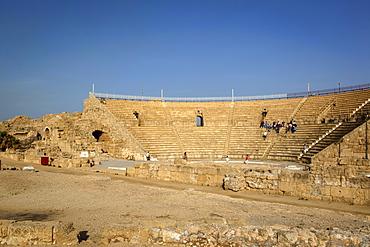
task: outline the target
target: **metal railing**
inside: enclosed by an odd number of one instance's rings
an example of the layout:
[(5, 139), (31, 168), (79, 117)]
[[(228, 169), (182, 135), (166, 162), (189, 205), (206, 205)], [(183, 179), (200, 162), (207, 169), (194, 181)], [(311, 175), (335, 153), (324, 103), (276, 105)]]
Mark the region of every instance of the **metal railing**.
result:
[(223, 102), (246, 101), (271, 100), (278, 99), (282, 99), (301, 98), (322, 95), (336, 94), (340, 93), (349, 92), (355, 91), (366, 90), (370, 88), (370, 83), (353, 86), (340, 87), (332, 89), (318, 90), (306, 92), (265, 95), (253, 96), (214, 97), (167, 97), (145, 96), (123, 95), (116, 94), (112, 94), (89, 92), (97, 98), (112, 99), (134, 101), (149, 101), (156, 100), (164, 102)]
[(89, 93), (93, 95), (97, 98), (112, 99), (122, 100), (137, 101), (148, 101), (157, 100), (165, 102), (217, 102), (240, 101), (250, 101), (261, 100), (282, 99), (286, 99), (288, 94), (275, 94), (271, 95), (251, 96), (226, 97), (166, 97), (144, 96), (122, 95), (115, 94), (97, 93)]
[(334, 88), (332, 89), (318, 90), (306, 92), (294, 93), (288, 93), (287, 96), (289, 98), (298, 98), (309, 97), (313, 96), (326, 95), (342, 93), (355, 91), (366, 90), (370, 88), (370, 83), (366, 84), (363, 84), (354, 86), (342, 87)]

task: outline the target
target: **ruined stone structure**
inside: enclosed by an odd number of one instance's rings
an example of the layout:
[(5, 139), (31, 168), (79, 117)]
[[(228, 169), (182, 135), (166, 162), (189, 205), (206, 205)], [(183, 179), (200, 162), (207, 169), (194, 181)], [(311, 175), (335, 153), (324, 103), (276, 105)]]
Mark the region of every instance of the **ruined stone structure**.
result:
[[(102, 242), (97, 246), (105, 246), (109, 244), (126, 243), (134, 244), (147, 243), (168, 246), (369, 246), (370, 240), (367, 229), (354, 229), (347, 231), (336, 229), (319, 230), (313, 229), (307, 229), (299, 227), (287, 227), (282, 225), (265, 227), (261, 226), (241, 226), (230, 224), (226, 224), (220, 219), (216, 219), (210, 224), (206, 224), (201, 222), (172, 225), (159, 227), (155, 227), (148, 225), (126, 224), (107, 225), (102, 231), (100, 238)], [(45, 246), (55, 244), (59, 246), (64, 245), (71, 245), (76, 246), (79, 241), (73, 233), (73, 225), (69, 223), (53, 222), (42, 223), (40, 222), (30, 222), (0, 221), (0, 244), (14, 246)]]
[[(160, 161), (172, 161), (181, 160), (182, 154), (187, 151), (189, 160), (182, 165), (137, 164), (134, 168), (127, 170), (128, 175), (223, 187), (234, 190), (248, 189), (278, 194), (299, 195), (305, 197), (365, 204), (370, 202), (369, 187), (369, 138), (368, 118), (370, 95), (370, 89), (362, 90), (328, 95), (276, 100), (229, 102), (165, 102), (160, 100), (146, 101), (133, 101), (109, 99), (98, 99), (92, 93), (89, 99), (85, 99), (83, 113), (66, 113), (47, 115), (40, 119), (32, 120), (27, 117), (20, 116), (0, 123), (0, 131), (5, 131), (22, 141), (25, 147), (21, 150), (8, 150), (2, 155), (13, 159), (39, 163), (42, 156), (48, 157), (50, 165), (64, 167), (88, 167), (94, 165), (94, 158), (119, 158), (137, 160), (144, 160), (145, 152), (150, 151), (152, 157)], [(232, 160), (242, 160), (247, 153), (251, 159), (272, 160), (282, 160), (307, 163), (310, 171), (296, 171), (277, 169), (232, 169), (228, 166), (224, 167), (189, 165), (192, 160), (222, 160), (226, 155)], [(285, 132), (284, 127), (278, 131), (270, 128), (266, 138), (261, 137), (266, 129), (259, 126), (261, 122), (273, 123), (278, 121), (287, 123), (292, 120), (298, 124), (297, 132)], [(302, 153), (302, 146), (307, 145), (306, 151)]]
[[(217, 187), (234, 191), (249, 190), (272, 194), (297, 196), (303, 199), (313, 199), (370, 205), (369, 118), (370, 89), (337, 94), (288, 99), (257, 101), (229, 102), (197, 102), (133, 101), (97, 98), (92, 94), (84, 101), (84, 112), (52, 114), (33, 120), (22, 115), (0, 123), (0, 131), (5, 131), (21, 141), (24, 148), (0, 153), (0, 155), (12, 159), (36, 163), (47, 157), (47, 164), (58, 167), (89, 167), (97, 164), (94, 160), (116, 158), (138, 160), (136, 164), (125, 171), (105, 171), (123, 175)], [(281, 226), (240, 226), (216, 221), (204, 226), (201, 222), (155, 226), (147, 225), (107, 225), (101, 234), (102, 244), (117, 243), (148, 243), (181, 246), (267, 246), (368, 246), (370, 239), (367, 229), (353, 229), (346, 231), (335, 229), (320, 230)], [(76, 236), (72, 236), (73, 228), (72, 224), (57, 222), (30, 222), (0, 221), (0, 244), (21, 245), (76, 244)], [(277, 167), (270, 165), (245, 165), (241, 162), (247, 153), (252, 160), (273, 160), (297, 162), (307, 167), (303, 170), (293, 166)], [(294, 133), (270, 129), (266, 138), (261, 137), (266, 129), (259, 126), (261, 122), (288, 122), (293, 120), (298, 124), (298, 130)], [(147, 151), (157, 162), (142, 162)], [(188, 160), (181, 159), (184, 152), (188, 153)], [(234, 162), (224, 162), (226, 155)], [(305, 152), (301, 148), (307, 146)]]
[(8, 246), (28, 246), (32, 245), (39, 246), (44, 246), (54, 244), (66, 244), (77, 243), (76, 238), (73, 234), (74, 227), (72, 223), (53, 222), (38, 222), (26, 221), (20, 222), (9, 220), (0, 220), (0, 244)]

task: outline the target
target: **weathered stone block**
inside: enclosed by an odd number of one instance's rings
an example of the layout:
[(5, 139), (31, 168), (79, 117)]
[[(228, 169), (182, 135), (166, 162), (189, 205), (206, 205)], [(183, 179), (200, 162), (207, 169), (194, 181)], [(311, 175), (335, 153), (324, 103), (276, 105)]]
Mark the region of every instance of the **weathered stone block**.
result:
[(311, 184), (301, 184), (296, 187), (299, 194), (299, 192), (300, 192), (304, 194), (309, 195), (313, 193), (313, 190)]
[(295, 188), (295, 184), (290, 182), (282, 181), (280, 181), (279, 184), (279, 190), (281, 190), (285, 192), (295, 191), (296, 190)]
[(161, 169), (160, 169), (156, 175), (156, 177), (157, 175), (159, 179), (164, 180), (171, 180), (171, 172), (169, 170)]
[(354, 197), (357, 189), (342, 187), (340, 187), (332, 186), (331, 191), (331, 196), (332, 196), (336, 198), (348, 198), (347, 202), (348, 201), (351, 201)]
[(340, 186), (342, 185), (340, 177), (326, 177), (328, 178), (324, 178), (323, 181), (325, 185), (332, 186)]
[(135, 176), (135, 168), (133, 167), (127, 167), (126, 170), (126, 176), (131, 176), (129, 177)]

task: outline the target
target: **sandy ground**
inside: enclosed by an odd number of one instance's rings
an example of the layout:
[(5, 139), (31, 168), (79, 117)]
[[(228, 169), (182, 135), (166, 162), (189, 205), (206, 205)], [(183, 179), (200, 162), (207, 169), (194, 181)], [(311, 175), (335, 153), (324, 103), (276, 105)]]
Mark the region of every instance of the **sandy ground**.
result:
[(77, 231), (88, 231), (91, 243), (96, 241), (104, 226), (116, 223), (130, 223), (161, 224), (165, 222), (193, 222), (221, 220), (233, 224), (261, 226), (281, 225), (320, 229), (335, 228), (354, 231), (369, 226), (370, 218), (370, 205), (351, 205), (339, 203), (305, 200), (298, 198), (266, 195), (245, 191), (239, 192), (225, 191), (220, 188), (206, 187), (125, 177), (99, 173), (93, 170), (87, 171), (49, 167), (27, 163), (11, 161), (1, 158), (3, 165), (18, 167), (33, 165), (38, 172), (4, 170), (0, 172), (0, 219), (44, 221), (54, 221), (73, 222)]

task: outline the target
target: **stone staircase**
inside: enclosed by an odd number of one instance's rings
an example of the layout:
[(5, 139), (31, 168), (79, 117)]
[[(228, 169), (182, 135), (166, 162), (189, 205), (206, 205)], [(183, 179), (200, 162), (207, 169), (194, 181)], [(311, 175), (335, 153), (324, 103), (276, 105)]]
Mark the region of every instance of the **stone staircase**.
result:
[(302, 161), (306, 163), (310, 163), (312, 157), (327, 147), (332, 144), (340, 141), (342, 137), (349, 133), (355, 129), (363, 123), (362, 121), (357, 121), (355, 122), (348, 122), (340, 123), (335, 126), (330, 130), (317, 139), (310, 143), (307, 144), (309, 144), (307, 152), (305, 154), (301, 153), (299, 157)]
[[(183, 152), (187, 152), (190, 159), (222, 159), (226, 154), (232, 159), (241, 159), (246, 153), (253, 159), (268, 159), (297, 161), (302, 155), (302, 148), (304, 144), (312, 146), (309, 151), (304, 157), (306, 161), (342, 136), (357, 127), (360, 122), (350, 121), (344, 122), (339, 120), (357, 115), (368, 107), (367, 103), (370, 97), (370, 90), (359, 91), (332, 95), (316, 96), (305, 98), (258, 101), (232, 102), (147, 102), (133, 101), (107, 100), (105, 107), (122, 123), (122, 127), (127, 129), (145, 149), (151, 153), (153, 157), (160, 159), (174, 159), (182, 156)], [(265, 141), (262, 136), (264, 129), (259, 127), (260, 121), (275, 122), (288, 122), (293, 118), (299, 124), (296, 133), (285, 133), (284, 127), (278, 134), (274, 130), (270, 131)], [(317, 140), (335, 127), (338, 122), (344, 123), (327, 137), (323, 138), (316, 144)], [(196, 116), (203, 116), (204, 126), (196, 127)], [(262, 117), (262, 112), (266, 108), (268, 112), (267, 117)], [(139, 113), (138, 119), (133, 113)]]
[(126, 127), (127, 129), (136, 139), (143, 147), (147, 151), (151, 152), (151, 157), (159, 159), (174, 159), (181, 156), (182, 151), (178, 142), (178, 140), (172, 128), (169, 126), (163, 127), (165, 126), (133, 126), (131, 127)]

